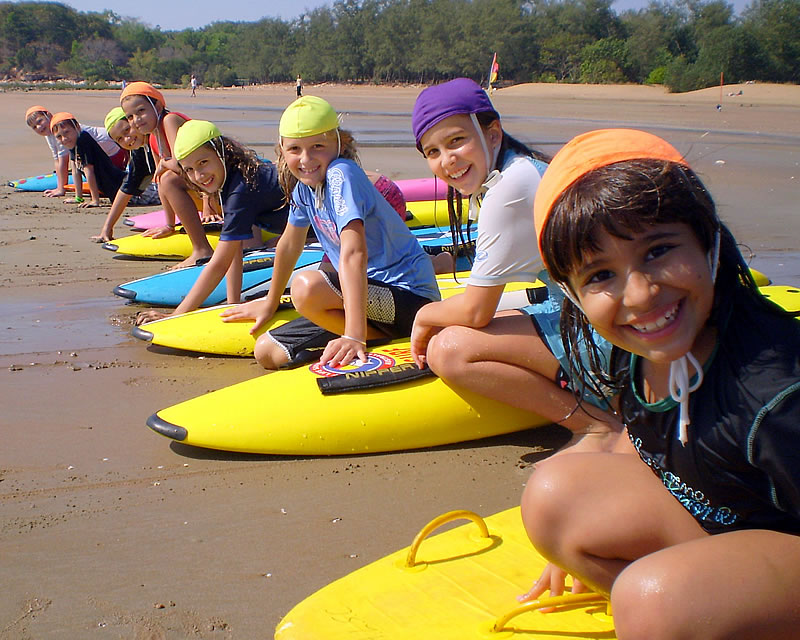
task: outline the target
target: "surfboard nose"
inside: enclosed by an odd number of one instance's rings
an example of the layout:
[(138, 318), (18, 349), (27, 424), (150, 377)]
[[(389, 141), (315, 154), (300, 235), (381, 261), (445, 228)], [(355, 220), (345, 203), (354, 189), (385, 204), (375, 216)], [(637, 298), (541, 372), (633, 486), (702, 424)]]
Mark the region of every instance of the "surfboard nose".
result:
[(121, 286), (116, 286), (113, 290), (114, 294), (121, 297), (132, 300), (135, 300), (137, 296), (137, 292), (134, 290), (128, 289)]
[(162, 435), (175, 440), (182, 441), (187, 437), (188, 431), (184, 428), (173, 424), (164, 420), (157, 415), (159, 414), (153, 414), (146, 421), (147, 426), (156, 432)]
[(147, 342), (151, 342), (153, 338), (153, 333), (149, 331), (143, 329), (139, 326), (134, 326), (131, 330), (131, 335), (136, 338)]
[(118, 245), (114, 243), (110, 242), (106, 242), (101, 245), (104, 249), (116, 252), (118, 249)]

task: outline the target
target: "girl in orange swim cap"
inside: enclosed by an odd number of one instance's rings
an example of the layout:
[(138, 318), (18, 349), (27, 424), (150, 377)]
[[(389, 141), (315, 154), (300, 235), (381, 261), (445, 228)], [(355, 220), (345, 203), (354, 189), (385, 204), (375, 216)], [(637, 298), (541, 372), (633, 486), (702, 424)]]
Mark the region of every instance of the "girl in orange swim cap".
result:
[(552, 563), (524, 599), (563, 591), (565, 571), (575, 577), (574, 593), (587, 586), (611, 598), (617, 638), (796, 638), (800, 615), (795, 598), (800, 581), (800, 467), (796, 454), (800, 423), (800, 323), (760, 294), (731, 234), (718, 217), (711, 196), (681, 154), (665, 141), (646, 132), (620, 129), (589, 132), (572, 140), (556, 155), (540, 185), (533, 208), (541, 252), (552, 278), (564, 286), (569, 297), (562, 312), (562, 331), (568, 352), (590, 337), (588, 325), (615, 345), (610, 374), (575, 360), (575, 370), (587, 379), (594, 377), (619, 390), (619, 410), (628, 431), (616, 452), (556, 456), (538, 465), (522, 497), (522, 517), (530, 539)]
[(120, 104), (132, 126), (141, 134), (150, 136), (150, 147), (158, 164), (155, 175), (158, 184), (160, 198), (167, 216), (167, 225), (146, 231), (143, 235), (155, 238), (166, 237), (175, 232), (175, 224), (179, 219), (192, 243), (192, 254), (174, 268), (196, 264), (197, 260), (210, 257), (213, 251), (206, 237), (198, 211), (202, 211), (203, 219), (219, 219), (207, 197), (195, 196), (181, 175), (180, 167), (173, 157), (173, 148), (178, 129), (190, 119), (183, 114), (167, 110), (164, 95), (147, 82), (134, 82), (127, 85), (120, 96)]

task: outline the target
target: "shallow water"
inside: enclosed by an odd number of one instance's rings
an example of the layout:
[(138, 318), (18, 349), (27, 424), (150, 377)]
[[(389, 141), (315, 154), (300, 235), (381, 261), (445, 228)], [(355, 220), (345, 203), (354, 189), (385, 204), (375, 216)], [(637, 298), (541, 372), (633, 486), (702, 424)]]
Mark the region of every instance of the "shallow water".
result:
[(101, 298), (86, 298), (64, 301), (39, 301), (33, 302), (5, 299), (0, 314), (0, 325), (4, 330), (0, 335), (0, 355), (33, 354), (43, 352), (64, 351), (65, 357), (77, 349), (111, 347), (130, 340), (129, 326), (122, 326), (116, 314), (124, 304), (119, 298), (108, 296)]

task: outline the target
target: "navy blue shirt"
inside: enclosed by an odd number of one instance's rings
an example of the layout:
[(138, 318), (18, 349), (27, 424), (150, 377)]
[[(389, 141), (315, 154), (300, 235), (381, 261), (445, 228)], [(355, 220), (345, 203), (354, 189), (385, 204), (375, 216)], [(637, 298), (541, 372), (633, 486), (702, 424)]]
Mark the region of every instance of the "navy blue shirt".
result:
[(124, 180), (120, 189), (123, 193), (133, 196), (139, 196), (145, 191), (152, 181), (156, 166), (155, 160), (151, 151), (148, 146), (145, 146), (134, 150), (131, 153)]
[(88, 132), (82, 131), (78, 137), (76, 145), (70, 152), (71, 159), (77, 163), (80, 170), (89, 165), (93, 167), (95, 178), (99, 189), (103, 195), (113, 201), (126, 173), (114, 165), (106, 153)]
[(256, 225), (272, 233), (281, 234), (284, 230), (287, 222), (289, 209), (282, 190), (278, 182), (277, 170), (274, 164), (266, 162), (259, 166), (254, 187), (247, 183), (239, 169), (229, 170), (221, 192), (221, 198), (224, 217), (220, 240), (225, 241), (246, 240), (252, 237), (252, 226)]
[(651, 404), (645, 404), (635, 389), (639, 384), (638, 358), (631, 358), (632, 379), (636, 382), (621, 392), (621, 407), (630, 438), (642, 459), (660, 478), (667, 489), (709, 533), (758, 528), (800, 534), (800, 322), (792, 318), (779, 316), (747, 300), (740, 299), (731, 304), (727, 321), (721, 329), (716, 350), (704, 366), (704, 378), (700, 388), (690, 394), (688, 442), (683, 446), (678, 437), (678, 405), (670, 398)]

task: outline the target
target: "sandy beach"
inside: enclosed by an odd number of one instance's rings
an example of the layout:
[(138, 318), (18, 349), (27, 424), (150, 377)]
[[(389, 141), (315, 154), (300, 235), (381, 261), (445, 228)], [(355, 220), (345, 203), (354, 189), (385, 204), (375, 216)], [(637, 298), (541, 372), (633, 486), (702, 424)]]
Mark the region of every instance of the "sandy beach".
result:
[[(461, 507), (487, 515), (516, 504), (532, 466), (567, 440), (562, 428), (547, 427), (504, 437), (429, 450), (335, 458), (256, 456), (197, 449), (169, 441), (145, 427), (147, 416), (169, 405), (263, 373), (252, 361), (172, 353), (147, 347), (128, 335), (138, 308), (111, 294), (114, 285), (160, 271), (164, 263), (116, 259), (88, 238), (99, 231), (108, 208), (80, 210), (53, 199), (0, 186), (0, 397), (3, 406), (0, 457), (0, 639), (97, 639), (269, 638), (282, 616), (299, 601), (336, 578), (410, 543), (421, 526), (441, 512)], [(499, 90), (492, 96), (508, 132), (551, 154), (574, 135), (591, 129), (621, 126), (642, 128), (664, 137), (683, 152), (711, 189), (721, 214), (752, 258), (752, 264), (780, 284), (800, 285), (800, 86), (726, 85), (719, 110), (719, 88), (675, 96), (655, 87), (522, 85)], [(428, 168), (413, 145), (409, 114), (420, 87), (321, 86), (304, 89), (331, 101), (361, 143), (363, 166), (400, 179), (426, 176)], [(47, 144), (23, 124), (24, 111), (34, 103), (72, 112), (85, 124), (101, 125), (106, 112), (117, 103), (118, 91), (4, 92), (0, 101), (1, 182), (52, 170)], [(281, 111), (294, 97), (293, 85), (236, 89), (166, 92), (169, 107), (197, 118), (208, 119), (270, 159)], [(273, 412), (303, 412), (280, 398), (262, 398), (265, 422)], [(129, 209), (137, 214), (161, 207)], [(131, 233), (120, 224), (117, 235)]]

